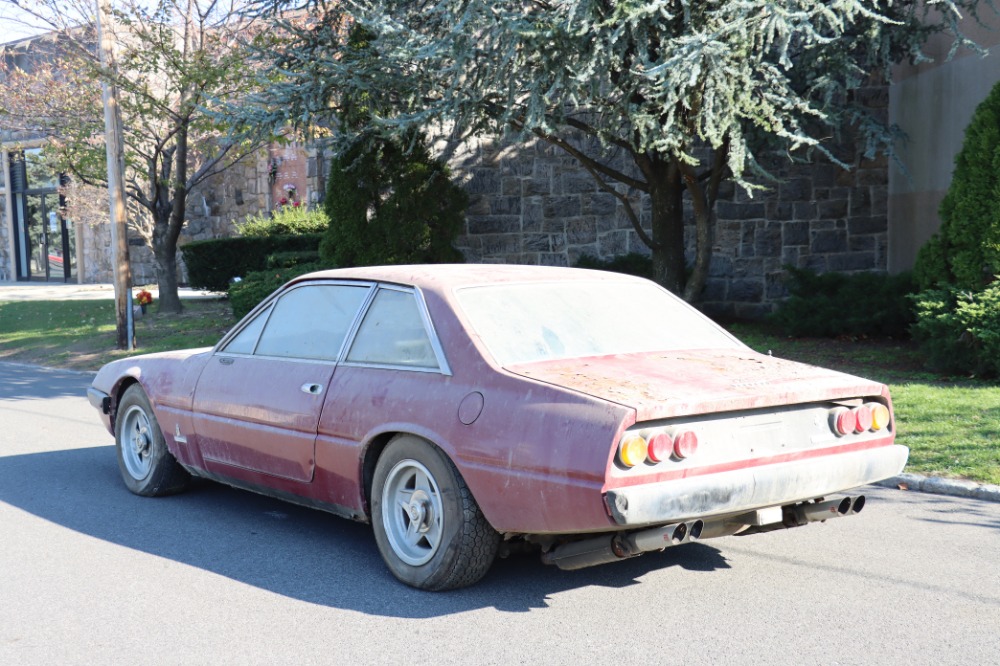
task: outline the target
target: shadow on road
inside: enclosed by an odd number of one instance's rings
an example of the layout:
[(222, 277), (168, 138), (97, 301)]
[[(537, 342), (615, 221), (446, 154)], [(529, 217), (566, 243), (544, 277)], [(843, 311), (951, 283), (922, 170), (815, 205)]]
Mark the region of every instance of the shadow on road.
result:
[(434, 617), (487, 607), (516, 613), (547, 607), (547, 597), (565, 590), (589, 586), (621, 588), (639, 583), (637, 579), (654, 569), (675, 567), (701, 572), (729, 567), (719, 551), (703, 544), (693, 544), (613, 564), (566, 573), (526, 555), (498, 561), (484, 580), (474, 587), (441, 594), (419, 592), (396, 581), (382, 563), (369, 526), (209, 482), (199, 482), (188, 493), (166, 498), (142, 498), (131, 495), (121, 482), (112, 445), (24, 455), (0, 457), (0, 501), (57, 524), (103, 540), (213, 572), (250, 585), (304, 601), (376, 615), (410, 618)]
[(2, 362), (3, 380), (0, 384), (0, 399), (45, 399), (65, 397), (86, 397), (86, 388), (91, 383), (92, 375), (88, 373), (73, 373), (63, 370), (51, 369), (38, 366), (21, 365)]

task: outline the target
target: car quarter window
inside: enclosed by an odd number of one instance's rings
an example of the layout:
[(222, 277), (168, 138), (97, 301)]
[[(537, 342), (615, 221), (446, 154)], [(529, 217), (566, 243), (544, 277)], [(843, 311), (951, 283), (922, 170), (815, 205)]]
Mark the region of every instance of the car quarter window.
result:
[(369, 292), (370, 287), (358, 285), (324, 285), (312, 284), (294, 288), (279, 297), (268, 320), (256, 348), (256, 355), (335, 361), (347, 334)]
[(413, 292), (382, 288), (377, 293), (362, 322), (346, 358), (347, 362), (377, 365), (401, 366), (430, 369), (438, 369), (439, 365), (415, 295)]

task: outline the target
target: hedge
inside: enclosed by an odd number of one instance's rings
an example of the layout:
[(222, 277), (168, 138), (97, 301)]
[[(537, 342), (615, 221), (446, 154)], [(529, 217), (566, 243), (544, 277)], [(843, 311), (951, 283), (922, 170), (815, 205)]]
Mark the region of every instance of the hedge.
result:
[(251, 272), (264, 270), (267, 266), (267, 258), (277, 253), (317, 251), (322, 234), (299, 234), (274, 236), (225, 238), (190, 242), (181, 247), (188, 274), (189, 285), (193, 288), (215, 291), (227, 291), (232, 278), (245, 276)]

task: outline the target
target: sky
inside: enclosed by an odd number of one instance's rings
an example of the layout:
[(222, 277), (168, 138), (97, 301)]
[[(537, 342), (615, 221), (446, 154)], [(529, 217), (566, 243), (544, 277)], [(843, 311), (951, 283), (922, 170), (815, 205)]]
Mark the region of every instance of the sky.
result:
[[(50, 30), (44, 23), (35, 19), (14, 4), (16, 0), (0, 0), (0, 44), (38, 35)], [(76, 3), (91, 11), (95, 10), (97, 5), (96, 0), (72, 0), (61, 4), (66, 7), (71, 7)], [(130, 0), (141, 6), (145, 5), (148, 7), (153, 4), (152, 0)], [(25, 4), (38, 2), (38, 0), (20, 0)], [(111, 0), (113, 7), (117, 4), (116, 0)]]
[(26, 17), (19, 9), (11, 6), (4, 2), (0, 2), (0, 43), (4, 43), (17, 40), (28, 37), (34, 36), (46, 31), (44, 27), (34, 27), (21, 23), (25, 20), (30, 20), (30, 17)]

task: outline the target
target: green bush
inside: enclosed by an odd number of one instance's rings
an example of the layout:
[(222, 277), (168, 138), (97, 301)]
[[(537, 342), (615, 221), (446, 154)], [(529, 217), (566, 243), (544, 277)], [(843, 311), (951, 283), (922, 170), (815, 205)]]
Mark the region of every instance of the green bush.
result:
[(965, 289), (977, 290), (985, 286), (1000, 269), (1000, 83), (998, 83), (976, 110), (966, 131), (962, 147), (955, 159), (955, 167), (951, 183), (939, 209), (942, 224), (939, 231), (918, 255), (915, 271), (921, 290), (937, 285), (949, 284)]
[(1000, 282), (995, 282), (979, 292), (961, 290), (951, 285), (923, 291), (913, 297), (916, 309), (916, 322), (911, 329), (914, 339), (918, 341), (932, 370), (994, 377), (1000, 375)]
[(305, 264), (317, 264), (321, 262), (318, 250), (311, 250), (309, 251), (294, 251), (278, 252), (268, 256), (265, 263), (266, 269), (287, 268)]
[(284, 268), (250, 272), (239, 281), (231, 284), (228, 291), (230, 303), (235, 317), (239, 319), (248, 313), (262, 301), (288, 281), (303, 274), (324, 269), (328, 267), (321, 263), (304, 263)]
[(890, 275), (875, 273), (862, 273), (852, 274), (832, 273), (818, 274), (813, 271), (786, 266), (788, 274), (787, 286), (791, 295), (771, 316), (771, 320), (785, 335), (819, 337), (886, 337), (903, 338), (908, 336), (908, 330), (914, 319), (913, 308), (908, 296), (915, 290), (912, 274)]
[(575, 267), (602, 270), (623, 273), (653, 280), (653, 265), (651, 257), (636, 253), (630, 253), (626, 255), (615, 257), (609, 260), (602, 260), (589, 255), (583, 255), (572, 265)]
[(331, 162), (324, 208), (331, 223), (319, 247), (323, 260), (341, 267), (388, 264), (461, 262), (463, 256), (451, 245), (463, 225), (467, 194), (451, 181), (447, 165), (431, 157), (419, 140), (408, 150), (403, 147), (410, 143), (378, 139), (370, 141), (359, 140)]
[(235, 224), (239, 235), (245, 237), (254, 237), (307, 234), (322, 234), (327, 230), (328, 220), (324, 211), (318, 209), (308, 210), (304, 207), (285, 206), (269, 214), (265, 213), (246, 217), (244, 222)]
[(265, 269), (267, 258), (277, 253), (315, 251), (322, 237), (318, 234), (302, 234), (298, 235), (224, 238), (190, 242), (181, 247), (188, 274), (190, 287), (215, 291), (226, 291), (233, 277), (245, 277), (248, 273)]

